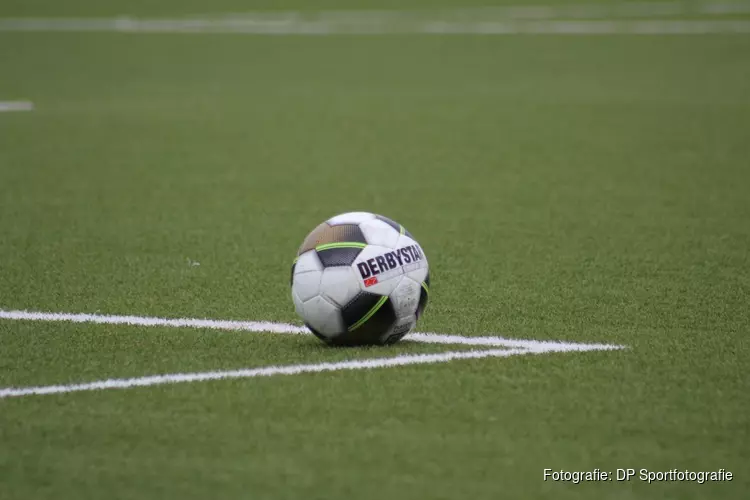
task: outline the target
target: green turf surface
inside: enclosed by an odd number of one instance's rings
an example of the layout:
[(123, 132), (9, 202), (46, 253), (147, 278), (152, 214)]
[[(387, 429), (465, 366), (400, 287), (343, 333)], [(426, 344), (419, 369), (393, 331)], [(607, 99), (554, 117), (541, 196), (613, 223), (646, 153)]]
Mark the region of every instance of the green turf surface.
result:
[[(332, 214), (359, 209), (382, 213), (404, 224), (424, 247), (431, 265), (432, 297), (420, 331), (629, 345), (628, 351), (550, 354), (362, 371), (214, 382), (0, 400), (0, 499), (33, 498), (551, 498), (747, 498), (750, 463), (750, 344), (750, 195), (750, 37), (289, 37), (0, 33), (0, 100), (31, 99), (37, 107), (32, 113), (0, 113), (0, 308), (297, 322), (288, 291), (289, 267), (306, 232)], [(305, 337), (198, 330), (0, 321), (0, 387), (79, 382), (107, 378), (340, 360), (454, 349), (408, 343), (381, 350), (330, 350)], [(616, 483), (572, 485), (542, 481), (542, 469), (590, 470), (621, 468), (731, 470), (732, 483)]]
[(327, 347), (311, 335), (284, 335), (246, 332), (122, 326), (118, 325), (93, 325), (23, 322), (3, 330), (3, 356), (0, 360), (0, 387), (38, 386), (89, 382), (112, 378), (140, 377), (147, 375), (219, 371), (378, 358), (389, 358), (395, 356), (469, 350), (467, 346), (443, 346), (405, 341), (390, 347), (366, 347), (355, 349), (334, 349)]

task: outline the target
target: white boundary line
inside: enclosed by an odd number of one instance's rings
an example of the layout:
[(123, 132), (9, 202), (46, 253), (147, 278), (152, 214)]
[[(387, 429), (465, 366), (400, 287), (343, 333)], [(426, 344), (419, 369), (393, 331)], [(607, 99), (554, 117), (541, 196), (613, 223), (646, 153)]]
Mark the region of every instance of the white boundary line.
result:
[(19, 310), (0, 310), (0, 319), (58, 322), (91, 323), (142, 326), (157, 326), (181, 328), (201, 328), (221, 330), (239, 330), (259, 333), (263, 332), (270, 333), (303, 334), (310, 333), (307, 328), (290, 324), (267, 322), (196, 319), (185, 318), (173, 319), (127, 315), (112, 315), (68, 313), (54, 313)]
[(190, 19), (258, 19), (268, 21), (286, 21), (296, 19), (360, 22), (386, 21), (391, 22), (421, 20), (564, 20), (635, 18), (652, 18), (750, 14), (750, 0), (718, 1), (713, 0), (705, 1), (691, 0), (689, 1), (638, 2), (628, 1), (614, 1), (599, 3), (559, 5), (517, 5), (495, 6), (473, 6), (461, 8), (442, 8), (411, 10), (327, 10), (308, 12), (282, 11), (240, 12), (217, 14), (207, 13), (186, 17)]
[(30, 111), (34, 110), (34, 104), (29, 101), (0, 101), (0, 112), (11, 112), (26, 111)]
[(105, 18), (0, 18), (0, 31), (49, 32), (188, 33), (225, 33), (267, 35), (342, 35), (429, 34), (531, 35), (536, 34), (579, 35), (602, 35), (737, 34), (750, 33), (750, 21), (746, 19), (718, 19), (714, 16), (741, 16), (750, 14), (750, 1), (694, 1), (614, 2), (572, 5), (528, 5), (408, 10), (369, 10), (265, 11), (213, 14), (172, 18), (139, 18), (124, 16)]
[[(182, 318), (174, 319), (126, 315), (113, 315), (66, 313), (54, 313), (19, 310), (0, 310), (0, 319), (38, 321), (86, 323), (185, 328), (197, 328), (258, 333), (293, 334), (311, 334), (307, 328), (285, 323)], [(558, 351), (602, 350), (618, 349), (623, 346), (608, 344), (586, 344), (530, 340), (517, 340), (494, 336), (485, 336), (477, 337), (431, 333), (410, 333), (403, 339), (422, 343), (493, 347), (520, 348), (541, 352)]]
[(266, 367), (260, 368), (198, 373), (179, 373), (124, 379), (111, 379), (79, 384), (0, 389), (0, 399), (19, 396), (53, 394), (110, 389), (121, 389), (168, 384), (244, 378), (265, 377), (276, 375), (293, 375), (297, 374), (392, 367), (421, 364), (443, 363), (461, 359), (478, 359), (492, 357), (503, 357), (531, 353), (525, 349), (494, 349), (490, 350), (476, 350), (460, 352), (450, 352), (435, 354), (404, 355), (394, 357), (326, 363)]
[[(410, 10), (379, 10), (257, 11), (198, 15), (175, 18), (137, 18), (126, 16), (107, 18), (0, 18), (0, 31), (106, 31), (125, 32), (194, 33), (207, 32), (273, 34), (344, 34), (425, 33), (474, 33), (497, 34), (530, 33), (576, 33), (626, 32), (636, 34), (661, 30), (669, 34), (681, 29), (692, 33), (710, 30), (723, 33), (743, 30), (742, 25), (731, 21), (716, 23), (693, 19), (687, 25), (679, 18), (750, 14), (750, 0), (691, 0), (687, 1), (620, 1), (571, 5), (520, 5)], [(673, 18), (665, 24), (639, 24), (627, 23), (603, 25), (579, 22), (590, 20), (631, 20), (657, 18)], [(548, 21), (574, 21), (574, 25), (554, 23)], [(546, 23), (526, 24), (530, 21), (547, 21)]]
[[(418, 342), (434, 344), (483, 346), (491, 349), (450, 352), (430, 354), (403, 355), (387, 358), (378, 358), (327, 363), (292, 365), (197, 373), (182, 373), (158, 375), (124, 379), (112, 379), (76, 384), (29, 387), (0, 388), (0, 399), (14, 397), (112, 389), (120, 389), (189, 382), (311, 373), (391, 367), (420, 364), (441, 363), (463, 359), (473, 359), (553, 352), (608, 350), (621, 349), (625, 346), (606, 344), (585, 344), (528, 340), (513, 340), (495, 336), (475, 337), (429, 333), (411, 333), (404, 339)], [(203, 328), (220, 330), (283, 334), (310, 334), (306, 328), (284, 323), (179, 318), (175, 319), (135, 316), (122, 316), (90, 314), (51, 313), (15, 310), (0, 310), (0, 319), (28, 321), (43, 321), (148, 326)]]
[(740, 20), (545, 20), (537, 21), (503, 20), (465, 21), (443, 20), (420, 20), (392, 24), (379, 21), (341, 21), (307, 20), (271, 21), (259, 19), (130, 19), (56, 19), (21, 18), (17, 19), (0, 19), (0, 32), (102, 32), (168, 34), (221, 34), (322, 36), (333, 35), (396, 35), (400, 34), (425, 35), (695, 35), (718, 34), (750, 34), (750, 21)]

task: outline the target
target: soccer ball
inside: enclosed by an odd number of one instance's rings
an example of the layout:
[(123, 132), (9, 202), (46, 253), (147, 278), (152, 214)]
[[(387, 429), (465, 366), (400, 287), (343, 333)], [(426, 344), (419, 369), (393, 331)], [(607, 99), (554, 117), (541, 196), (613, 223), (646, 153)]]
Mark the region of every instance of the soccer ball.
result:
[(291, 293), (296, 311), (308, 327), (318, 338), (331, 345), (382, 345), (396, 343), (413, 328), (426, 307), (430, 283), (428, 263), (422, 248), (405, 228), (387, 217), (365, 212), (352, 212), (338, 215), (318, 225), (303, 241), (291, 270)]

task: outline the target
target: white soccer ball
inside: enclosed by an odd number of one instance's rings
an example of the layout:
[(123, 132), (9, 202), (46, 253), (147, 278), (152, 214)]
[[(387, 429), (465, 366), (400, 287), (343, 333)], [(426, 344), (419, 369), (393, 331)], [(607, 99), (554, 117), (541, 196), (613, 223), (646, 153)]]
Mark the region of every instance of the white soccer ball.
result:
[(428, 263), (422, 248), (405, 228), (387, 217), (365, 212), (352, 212), (335, 216), (317, 226), (304, 240), (292, 267), (291, 294), (297, 312), (307, 327), (319, 338), (330, 345), (382, 345), (397, 342), (413, 328), (426, 307), (430, 283)]

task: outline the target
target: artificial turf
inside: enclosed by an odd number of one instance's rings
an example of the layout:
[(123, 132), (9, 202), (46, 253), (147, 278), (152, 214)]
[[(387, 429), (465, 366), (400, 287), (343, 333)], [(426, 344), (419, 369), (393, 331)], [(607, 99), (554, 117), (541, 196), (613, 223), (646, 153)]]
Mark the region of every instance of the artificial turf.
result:
[[(281, 321), (298, 323), (289, 295), (289, 267), (302, 238), (319, 222), (339, 212), (364, 209), (401, 221), (419, 240), (430, 262), (433, 295), (419, 330), (443, 333), (624, 344), (625, 351), (553, 354), (362, 371), (214, 382), (0, 400), (0, 498), (8, 498), (474, 498), (747, 498), (750, 457), (750, 343), (750, 195), (750, 36), (473, 37), (286, 37), (40, 33), (0, 33), (0, 100), (31, 99), (37, 108), (31, 113), (0, 113), (0, 309)], [(325, 349), (311, 337), (155, 328), (0, 321), (0, 379), (2, 387), (79, 382), (102, 378), (325, 361), (448, 349), (407, 343), (380, 350)], [(731, 470), (735, 478), (723, 483), (556, 483), (542, 480), (543, 470), (648, 469)]]

